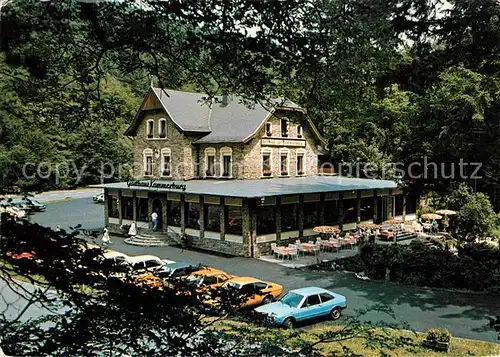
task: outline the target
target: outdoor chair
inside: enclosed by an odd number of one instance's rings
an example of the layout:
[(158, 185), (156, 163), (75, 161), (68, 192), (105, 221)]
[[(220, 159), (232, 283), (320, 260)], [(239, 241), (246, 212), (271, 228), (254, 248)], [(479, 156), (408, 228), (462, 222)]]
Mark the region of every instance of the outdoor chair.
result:
[(313, 248), (313, 253), (316, 255), (320, 253), (321, 249), (321, 245), (317, 243), (316, 243), (314, 247)]
[(297, 244), (298, 254), (302, 253), (303, 256), (305, 256), (305, 255), (307, 251), (308, 250), (304, 249), (302, 245), (300, 243), (298, 246)]
[(275, 243), (271, 243), (271, 249), (273, 256), (278, 254), (277, 249), (277, 244)]

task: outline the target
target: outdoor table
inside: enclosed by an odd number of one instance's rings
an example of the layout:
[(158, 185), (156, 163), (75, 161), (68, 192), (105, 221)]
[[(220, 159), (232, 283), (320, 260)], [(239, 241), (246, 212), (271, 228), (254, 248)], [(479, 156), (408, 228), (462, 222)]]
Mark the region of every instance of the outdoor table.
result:
[(301, 243), (301, 245), (304, 250), (311, 251), (314, 249), (315, 245), (316, 244), (306, 243)]
[(330, 248), (336, 248), (338, 250), (341, 246), (341, 245), (338, 241), (334, 241), (328, 240), (330, 241), (323, 241), (322, 244), (328, 246)]

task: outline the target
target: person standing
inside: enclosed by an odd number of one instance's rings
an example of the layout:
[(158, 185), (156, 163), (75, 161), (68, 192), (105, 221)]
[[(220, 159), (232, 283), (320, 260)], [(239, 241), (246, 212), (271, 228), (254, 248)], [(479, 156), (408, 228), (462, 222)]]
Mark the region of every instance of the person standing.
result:
[(151, 216), (152, 220), (152, 226), (153, 224), (152, 230), (155, 231), (157, 230), (158, 220), (158, 215), (156, 211), (154, 211)]
[(434, 219), (432, 222), (433, 231), (437, 233), (438, 231), (438, 226), (439, 228), (437, 221)]
[(105, 246), (111, 243), (110, 238), (108, 227), (107, 229), (105, 226), (104, 230), (102, 240), (103, 245)]
[(134, 220), (130, 226), (128, 233), (129, 236), (131, 237), (135, 237), (137, 234), (136, 222)]

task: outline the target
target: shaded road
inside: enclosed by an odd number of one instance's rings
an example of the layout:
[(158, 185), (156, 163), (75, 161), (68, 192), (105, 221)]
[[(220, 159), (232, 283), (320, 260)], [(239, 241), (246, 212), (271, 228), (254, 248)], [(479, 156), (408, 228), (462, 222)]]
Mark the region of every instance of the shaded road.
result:
[[(412, 329), (422, 331), (433, 327), (449, 329), (454, 336), (492, 341), (496, 343), (496, 334), (487, 328), (487, 317), (500, 314), (500, 297), (496, 296), (470, 295), (382, 282), (361, 281), (356, 279), (353, 275), (336, 272), (314, 272), (307, 270), (292, 269), (254, 259), (220, 256), (203, 252), (184, 250), (174, 247), (137, 247), (124, 244), (122, 238), (112, 237), (113, 243), (110, 248), (129, 254), (152, 254), (178, 261), (189, 261), (214, 266), (235, 275), (245, 276), (250, 275), (262, 279), (282, 284), (286, 290), (307, 286), (315, 285), (333, 290), (347, 297), (349, 308), (346, 313), (375, 304), (385, 304), (392, 308), (398, 321), (406, 321)], [(72, 225), (81, 224), (86, 228), (98, 228), (104, 226), (104, 206), (92, 203), (92, 197), (70, 201), (49, 204), (46, 211), (31, 216), (31, 221), (52, 227), (58, 224), (64, 229)], [(389, 316), (373, 313), (366, 317), (373, 321), (384, 320), (388, 322), (395, 322)]]

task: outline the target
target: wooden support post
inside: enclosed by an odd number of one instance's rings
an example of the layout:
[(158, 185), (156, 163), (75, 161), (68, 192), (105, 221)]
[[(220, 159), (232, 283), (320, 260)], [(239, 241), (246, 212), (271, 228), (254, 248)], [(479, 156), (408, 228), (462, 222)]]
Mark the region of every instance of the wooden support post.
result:
[(105, 198), (104, 207), (104, 212), (105, 226), (108, 227), (109, 225), (109, 200), (108, 189), (104, 189), (104, 200)]
[(225, 241), (226, 225), (226, 221), (228, 212), (227, 210), (227, 206), (225, 206), (224, 198), (221, 197), (220, 200), (220, 237), (221, 241)]
[(378, 207), (377, 194), (377, 190), (374, 190), (373, 195), (373, 223), (377, 223), (378, 221)]
[(200, 237), (201, 239), (204, 238), (205, 224), (205, 220), (206, 216), (205, 211), (204, 196), (200, 196), (199, 207), (199, 211), (200, 219), (199, 217), (200, 227), (199, 226), (200, 233)]
[(281, 197), (278, 196), (276, 199), (275, 213), (276, 233), (276, 241), (279, 241), (281, 238)]
[(168, 230), (167, 217), (167, 207), (168, 207), (167, 203), (167, 199), (166, 195), (161, 198), (162, 212), (161, 223), (162, 227), (162, 231), (167, 232)]
[(338, 209), (339, 227), (341, 231), (343, 229), (344, 215), (343, 195), (343, 193), (342, 192), (339, 193)]
[(180, 204), (181, 222), (181, 233), (185, 235), (187, 217), (186, 212), (186, 207), (185, 196), (183, 193), (180, 198)]
[(404, 223), (406, 220), (406, 196), (404, 192), (403, 191), (402, 202), (402, 219)]
[(299, 208), (298, 215), (298, 223), (299, 237), (303, 237), (304, 225), (304, 196), (305, 195), (301, 194), (299, 196), (299, 201), (298, 210)]
[(325, 197), (324, 193), (321, 193), (320, 195), (320, 199), (319, 216), (319, 221), (320, 225), (324, 225), (325, 223)]
[(361, 221), (361, 191), (357, 191), (356, 211), (356, 222), (359, 224)]
[(133, 202), (133, 206), (132, 204), (133, 212), (133, 221), (137, 222), (138, 220), (137, 200), (137, 195), (136, 191), (134, 191), (132, 192)]

